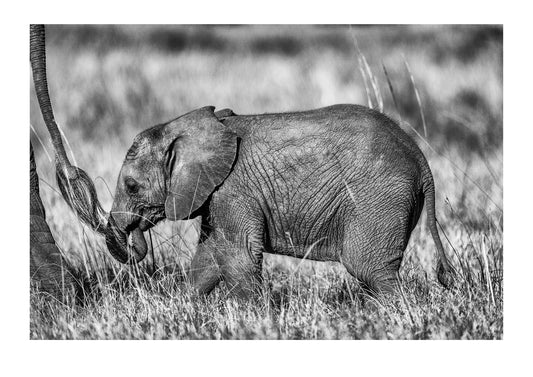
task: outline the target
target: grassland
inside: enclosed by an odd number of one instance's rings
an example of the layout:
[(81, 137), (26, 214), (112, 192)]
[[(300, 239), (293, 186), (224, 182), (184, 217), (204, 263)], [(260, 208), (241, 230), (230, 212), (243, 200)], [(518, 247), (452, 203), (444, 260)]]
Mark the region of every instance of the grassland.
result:
[[(88, 280), (86, 288), (95, 292), (82, 304), (56, 302), (32, 289), (30, 293), (30, 338), (35, 339), (406, 339), (501, 339), (503, 335), (503, 277), (502, 29), (477, 26), (362, 27), (358, 28), (317, 26), (285, 27), (195, 27), (151, 26), (91, 27), (58, 26), (48, 28), (48, 68), (50, 91), (58, 122), (62, 126), (77, 163), (95, 179), (101, 202), (109, 210), (117, 176), (126, 151), (134, 137), (140, 130), (201, 106), (229, 107), (241, 114), (310, 109), (337, 103), (368, 103), (368, 91), (375, 104), (371, 82), (366, 91), (353, 35), (372, 72), (384, 103), (384, 112), (402, 121), (402, 127), (415, 138), (428, 159), (436, 180), (438, 218), (445, 247), (459, 274), (457, 288), (446, 292), (434, 281), (434, 247), (423, 215), (412, 235), (400, 272), (404, 294), (393, 302), (361, 302), (357, 285), (341, 266), (267, 255), (264, 270), (266, 297), (252, 304), (227, 299), (224, 285), (206, 299), (196, 298), (182, 276), (195, 250), (197, 231), (196, 222), (164, 222), (151, 232), (154, 253), (134, 270), (119, 264), (108, 255), (103, 240), (79, 224), (58, 193), (50, 157), (51, 149), (34, 95), (31, 89), (31, 138), (35, 148), (42, 197), (53, 234), (67, 261)], [(385, 65), (394, 94), (394, 100), (381, 65)], [(420, 96), (420, 104), (415, 97), (413, 80)], [(420, 111), (424, 110), (425, 133)]]

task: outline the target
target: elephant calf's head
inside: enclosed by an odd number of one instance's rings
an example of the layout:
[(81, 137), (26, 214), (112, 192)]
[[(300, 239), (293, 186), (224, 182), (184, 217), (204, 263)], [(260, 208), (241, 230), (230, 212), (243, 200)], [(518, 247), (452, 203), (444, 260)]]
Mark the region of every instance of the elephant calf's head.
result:
[(162, 219), (179, 220), (186, 219), (203, 204), (216, 187), (221, 184), (228, 175), (235, 159), (237, 146), (236, 136), (221, 123), (213, 113), (214, 107), (205, 107), (186, 114), (168, 123), (155, 126), (138, 134), (128, 151), (119, 175), (113, 204), (109, 217), (106, 233), (106, 243), (111, 254), (121, 262), (137, 262), (143, 259), (147, 251), (147, 246), (143, 233)]

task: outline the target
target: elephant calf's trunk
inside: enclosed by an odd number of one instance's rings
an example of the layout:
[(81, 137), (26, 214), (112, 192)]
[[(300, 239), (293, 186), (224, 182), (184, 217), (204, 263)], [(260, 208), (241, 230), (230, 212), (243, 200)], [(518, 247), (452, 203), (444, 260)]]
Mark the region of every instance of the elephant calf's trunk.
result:
[[(134, 264), (143, 260), (147, 253), (147, 244), (142, 231), (138, 227), (129, 233), (126, 231), (119, 228), (112, 216), (109, 216), (107, 227), (105, 231), (106, 239), (106, 243), (109, 251), (113, 257), (122, 263)], [(127, 241), (131, 238), (131, 242)]]

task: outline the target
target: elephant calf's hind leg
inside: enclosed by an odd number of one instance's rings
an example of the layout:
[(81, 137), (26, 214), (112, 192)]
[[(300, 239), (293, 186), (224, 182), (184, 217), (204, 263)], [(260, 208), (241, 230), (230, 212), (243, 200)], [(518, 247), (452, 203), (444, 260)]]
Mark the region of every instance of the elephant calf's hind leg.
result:
[(382, 295), (397, 295), (399, 292), (398, 272), (403, 258), (403, 249), (373, 249), (370, 243), (365, 249), (359, 249), (354, 253), (348, 253), (343, 260), (343, 264), (351, 275), (355, 277), (360, 283), (362, 289), (365, 293), (375, 297)]

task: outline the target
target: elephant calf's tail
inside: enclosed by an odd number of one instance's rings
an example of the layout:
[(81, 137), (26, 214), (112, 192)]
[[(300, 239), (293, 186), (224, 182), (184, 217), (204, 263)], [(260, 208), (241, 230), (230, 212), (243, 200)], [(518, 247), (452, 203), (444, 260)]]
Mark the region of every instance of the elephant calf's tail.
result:
[(453, 268), (450, 264), (446, 256), (438, 231), (435, 210), (435, 191), (433, 178), (429, 168), (424, 181), (423, 191), (425, 196), (427, 213), (427, 223), (438, 252), (437, 275), (438, 280), (445, 288), (451, 288), (454, 282), (455, 272)]

